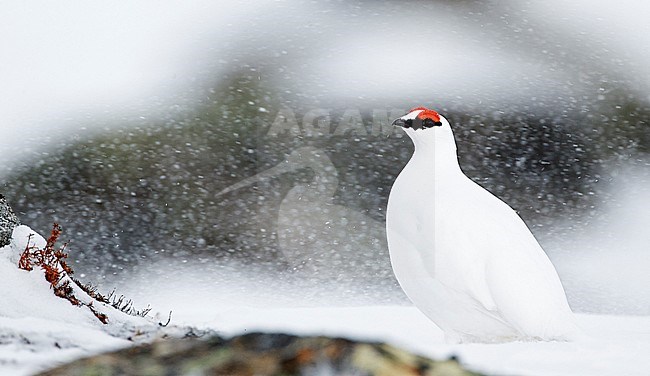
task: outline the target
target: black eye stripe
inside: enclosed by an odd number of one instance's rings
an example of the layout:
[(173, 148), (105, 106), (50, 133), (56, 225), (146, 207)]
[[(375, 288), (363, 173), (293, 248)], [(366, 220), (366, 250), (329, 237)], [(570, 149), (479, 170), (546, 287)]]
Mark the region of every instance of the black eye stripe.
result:
[(429, 118), (422, 119), (417, 117), (413, 119), (405, 119), (407, 120), (398, 119), (400, 123), (395, 122), (394, 125), (398, 125), (404, 128), (411, 128), (415, 130), (422, 129), (431, 128), (435, 126), (442, 126), (442, 122), (438, 121), (434, 121), (433, 119)]
[(423, 122), (423, 126), (426, 128), (430, 128), (434, 126), (441, 126), (442, 124), (441, 122), (437, 122), (432, 119), (428, 118), (425, 118)]
[(441, 122), (437, 122), (432, 119), (428, 118), (423, 119), (417, 118), (413, 119), (411, 119), (405, 120), (404, 125), (405, 128), (411, 128), (415, 130), (422, 129), (431, 128), (435, 126), (441, 126), (442, 124)]

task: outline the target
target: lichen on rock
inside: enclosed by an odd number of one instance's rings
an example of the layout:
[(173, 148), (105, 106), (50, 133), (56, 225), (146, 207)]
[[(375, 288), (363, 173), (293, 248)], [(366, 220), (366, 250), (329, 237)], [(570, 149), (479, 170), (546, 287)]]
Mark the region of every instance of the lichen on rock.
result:
[(105, 374), (114, 375), (172, 374), (177, 375), (326, 375), (426, 376), (476, 376), (480, 375), (464, 368), (456, 359), (436, 360), (428, 359), (382, 343), (361, 342), (342, 338), (322, 337), (303, 337), (279, 333), (250, 333), (227, 339), (215, 336), (210, 338), (159, 340), (155, 342), (82, 359), (41, 373), (44, 376)]
[(9, 244), (12, 236), (12, 232), (14, 228), (21, 224), (20, 222), (2, 194), (0, 194), (0, 247), (3, 247)]

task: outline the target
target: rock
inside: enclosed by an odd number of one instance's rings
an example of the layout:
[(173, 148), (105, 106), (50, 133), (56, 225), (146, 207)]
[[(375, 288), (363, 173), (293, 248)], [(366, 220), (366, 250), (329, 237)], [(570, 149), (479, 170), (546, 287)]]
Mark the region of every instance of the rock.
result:
[(20, 222), (2, 194), (0, 194), (0, 247), (3, 247), (9, 244), (11, 239), (13, 229), (20, 224)]
[(457, 376), (478, 374), (465, 370), (455, 359), (436, 361), (414, 355), (386, 344), (358, 342), (340, 338), (316, 337), (300, 337), (283, 334), (252, 333), (234, 337), (228, 340), (218, 337), (208, 339), (164, 340), (79, 360), (42, 373), (49, 376), (100, 375), (235, 375), (380, 375), (393, 376), (402, 375)]

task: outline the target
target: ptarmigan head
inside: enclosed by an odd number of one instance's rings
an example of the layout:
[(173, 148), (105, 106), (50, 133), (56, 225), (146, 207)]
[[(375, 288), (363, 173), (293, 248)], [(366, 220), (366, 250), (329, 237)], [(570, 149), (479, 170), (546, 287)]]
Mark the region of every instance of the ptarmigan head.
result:
[(393, 126), (399, 126), (403, 128), (409, 128), (416, 130), (438, 127), (443, 125), (441, 115), (435, 111), (422, 107), (418, 107), (412, 109), (405, 115), (397, 119), (393, 122)]
[(437, 149), (440, 151), (449, 147), (454, 151), (456, 149), (454, 137), (449, 122), (441, 115), (436, 111), (423, 107), (417, 107), (412, 109), (405, 115), (395, 120), (392, 125), (401, 127), (414, 142), (416, 146), (424, 144), (435, 144)]

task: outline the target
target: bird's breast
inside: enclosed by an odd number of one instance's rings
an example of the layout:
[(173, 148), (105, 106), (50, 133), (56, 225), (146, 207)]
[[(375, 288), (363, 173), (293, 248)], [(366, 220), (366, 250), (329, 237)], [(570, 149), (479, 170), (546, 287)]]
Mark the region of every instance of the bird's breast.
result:
[[(474, 200), (470, 197), (474, 192), (470, 179), (436, 175), (431, 173), (424, 176), (406, 168), (396, 180), (390, 194), (387, 213), (387, 232), (397, 234), (401, 239), (406, 239), (423, 258), (435, 259), (436, 269), (444, 266), (447, 270), (455, 269), (455, 265), (475, 265), (480, 258), (481, 247), (470, 240), (468, 234), (472, 229), (473, 223), (484, 216), (478, 212), (482, 209), (476, 206)], [(405, 248), (400, 244), (394, 244), (391, 248), (391, 252)]]

